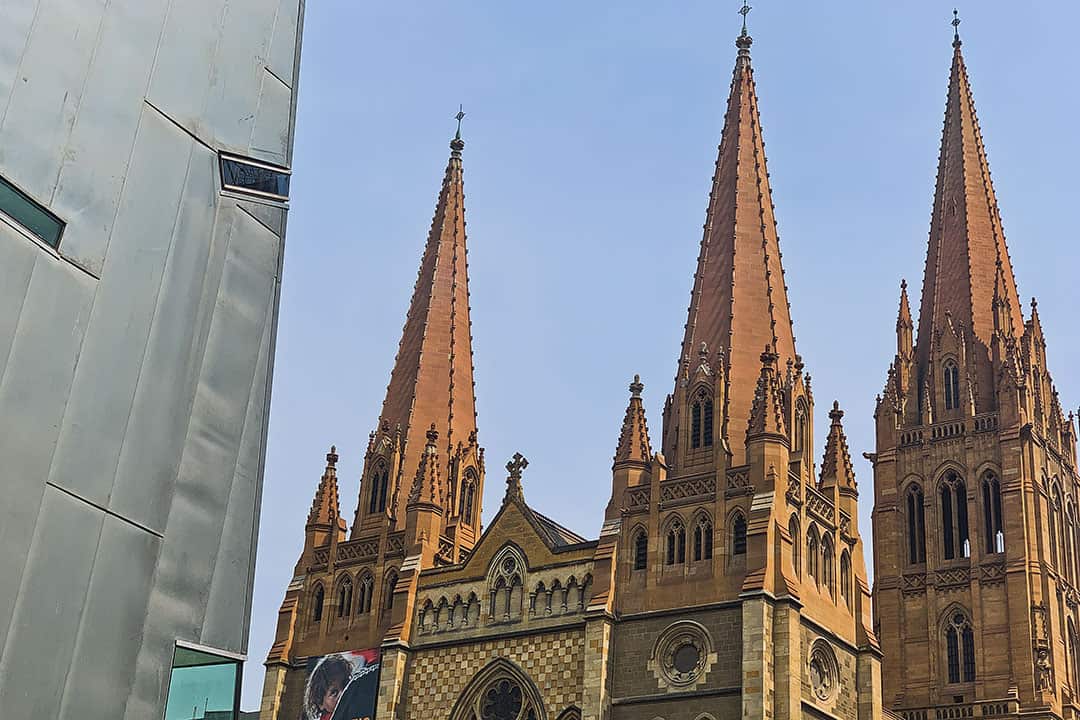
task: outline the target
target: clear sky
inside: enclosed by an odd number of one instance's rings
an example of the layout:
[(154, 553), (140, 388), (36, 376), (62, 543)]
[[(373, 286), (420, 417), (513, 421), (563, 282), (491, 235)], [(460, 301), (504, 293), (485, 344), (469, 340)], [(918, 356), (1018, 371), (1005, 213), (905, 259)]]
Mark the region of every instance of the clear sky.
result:
[[(244, 708), (257, 708), (279, 604), (302, 546), (304, 522), (331, 443), (338, 445), (342, 511), (352, 521), (364, 449), (380, 409), (446, 160), (459, 102), (465, 105), (464, 156), (479, 435), (489, 460), (483, 519), (491, 519), (504, 492), (504, 461), (518, 450), (530, 459), (523, 483), (528, 503), (578, 532), (595, 538), (610, 491), (610, 467), (633, 373), (641, 373), (654, 446), (658, 450), (664, 396), (671, 390), (734, 58), (740, 0), (494, 2), (320, 0), (307, 3), (292, 191)], [(758, 0), (750, 17), (755, 75), (798, 347), (814, 380), (819, 465), (832, 399), (839, 399), (860, 486), (860, 529), (869, 540), (873, 474), (860, 454), (873, 449), (873, 408), (895, 350), (895, 325), (900, 277), (907, 277), (914, 302), (919, 297), (951, 53), (952, 4), (935, 0), (805, 2)], [(1022, 298), (1039, 297), (1051, 369), (1066, 408), (1080, 404), (1080, 342), (1074, 324), (1080, 299), (1076, 168), (1080, 167), (1078, 3), (961, 0), (963, 46)]]

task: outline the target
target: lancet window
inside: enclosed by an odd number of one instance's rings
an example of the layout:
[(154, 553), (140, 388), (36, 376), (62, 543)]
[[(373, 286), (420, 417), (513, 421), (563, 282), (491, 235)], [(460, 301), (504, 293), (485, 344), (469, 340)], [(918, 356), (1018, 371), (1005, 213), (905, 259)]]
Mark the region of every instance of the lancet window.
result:
[(477, 483), (476, 477), (471, 470), (467, 472), (461, 493), (459, 512), (465, 523), (473, 525), (475, 498)]
[(686, 535), (685, 528), (681, 520), (677, 518), (669, 524), (666, 540), (666, 565), (672, 565), (685, 563), (686, 557)]
[(1048, 511), (1047, 516), (1048, 524), (1049, 546), (1051, 562), (1058, 570), (1058, 563), (1057, 544), (1058, 540), (1057, 533), (1056, 515), (1059, 511), (1060, 507), (1060, 494), (1055, 486), (1051, 495), (1051, 499), (1048, 503)]
[(645, 570), (647, 567), (648, 537), (646, 532), (643, 528), (638, 530), (634, 538), (634, 570)]
[(322, 585), (317, 585), (312, 595), (312, 619), (313, 623), (319, 623), (322, 619), (325, 596), (325, 592)]
[(1004, 542), (1002, 510), (999, 479), (991, 472), (986, 472), (982, 481), (985, 546), (986, 553), (991, 554), (1004, 552)]
[(917, 564), (926, 562), (925, 497), (922, 489), (918, 484), (913, 484), (908, 488), (906, 508), (907, 522), (908, 556), (910, 564)]
[(835, 580), (834, 576), (835, 558), (834, 546), (830, 535), (826, 535), (822, 538), (821, 547), (821, 576), (819, 580), (820, 584), (823, 585), (831, 596), (835, 596)]
[(797, 576), (801, 578), (802, 574), (801, 558), (802, 538), (798, 515), (794, 514), (790, 517), (789, 526), (789, 531), (792, 541), (793, 564)]
[(337, 613), (339, 618), (347, 617), (350, 613), (352, 602), (353, 587), (351, 579), (347, 576), (344, 576), (338, 586), (338, 606)]
[(818, 532), (815, 525), (811, 525), (807, 535), (807, 572), (808, 576), (816, 581), (819, 581), (819, 560), (820, 542)]
[(970, 546), (968, 525), (967, 498), (965, 484), (958, 474), (952, 471), (948, 471), (941, 482), (939, 494), (941, 508), (943, 553), (944, 559), (949, 560), (959, 557), (970, 557)]
[(959, 367), (951, 360), (945, 363), (943, 369), (944, 383), (945, 407), (947, 410), (960, 408)]
[(697, 449), (704, 447), (711, 447), (713, 443), (713, 426), (714, 422), (713, 413), (714, 409), (713, 402), (706, 389), (702, 388), (697, 394), (691, 406), (691, 449)]
[(369, 514), (385, 511), (386, 507), (389, 476), (388, 468), (381, 462), (375, 469), (370, 477), (369, 504)]
[(840, 585), (841, 595), (845, 603), (850, 610), (852, 606), (853, 588), (853, 583), (851, 567), (851, 561), (849, 552), (845, 549), (841, 556), (840, 565)]
[(732, 540), (731, 546), (733, 556), (738, 556), (745, 555), (747, 550), (747, 523), (745, 518), (741, 512), (737, 512), (732, 518), (731, 526)]
[(697, 517), (693, 533), (693, 560), (696, 561), (708, 560), (712, 558), (713, 551), (712, 547), (713, 543), (713, 528), (712, 523), (708, 516), (703, 513)]
[(947, 657), (948, 683), (972, 682), (975, 680), (975, 661), (974, 638), (973, 630), (970, 622), (963, 612), (955, 609), (948, 617), (945, 630)]
[(369, 572), (365, 571), (361, 576), (358, 582), (356, 614), (365, 614), (370, 612), (373, 592), (373, 580)]
[(398, 579), (398, 575), (395, 570), (391, 570), (386, 577), (383, 594), (383, 610), (392, 610), (394, 603), (394, 593)]
[(808, 413), (805, 401), (800, 397), (796, 404), (794, 427), (794, 452), (803, 452), (808, 444)]
[(503, 659), (497, 659), (476, 675), (463, 692), (450, 715), (451, 720), (537, 720), (542, 717), (548, 717), (536, 686), (518, 667)]

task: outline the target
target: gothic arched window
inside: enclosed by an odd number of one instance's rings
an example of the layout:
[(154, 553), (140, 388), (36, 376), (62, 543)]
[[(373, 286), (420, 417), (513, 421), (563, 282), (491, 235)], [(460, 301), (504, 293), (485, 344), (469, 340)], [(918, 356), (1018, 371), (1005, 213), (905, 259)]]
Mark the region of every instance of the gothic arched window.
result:
[(959, 370), (956, 364), (950, 360), (945, 363), (943, 368), (944, 382), (945, 409), (958, 409), (960, 405)]
[(954, 472), (950, 470), (945, 474), (940, 487), (943, 551), (944, 559), (948, 560), (960, 557), (970, 557), (966, 490), (963, 480)]
[(634, 538), (634, 562), (633, 566), (634, 570), (643, 570), (647, 568), (648, 537), (646, 532), (643, 528), (638, 530)]
[(1056, 486), (1052, 489), (1051, 498), (1048, 502), (1048, 524), (1049, 544), (1051, 561), (1055, 568), (1059, 571), (1057, 547), (1058, 539), (1056, 523), (1056, 515), (1060, 510), (1060, 494)]
[(703, 447), (711, 447), (713, 444), (714, 404), (706, 389), (702, 388), (697, 393), (691, 407), (691, 449), (697, 449)]
[(548, 717), (536, 686), (520, 668), (505, 659), (500, 658), (493, 661), (476, 675), (462, 693), (450, 714), (451, 720), (537, 720), (541, 717)]
[(732, 519), (732, 556), (738, 556), (745, 555), (747, 550), (747, 524), (745, 518), (741, 512), (737, 512)]
[(983, 495), (984, 529), (986, 554), (991, 554), (1004, 552), (1004, 541), (1000, 484), (996, 476), (988, 471), (984, 476), (982, 485)]
[(924, 563), (926, 559), (925, 530), (925, 503), (923, 491), (919, 485), (914, 484), (909, 487), (907, 494), (907, 515), (909, 562), (913, 564)]
[(322, 585), (317, 585), (312, 596), (312, 620), (315, 624), (322, 620), (325, 592)]
[(807, 572), (808, 576), (816, 581), (820, 581), (819, 572), (819, 555), (820, 543), (818, 533), (816, 526), (811, 525), (807, 535)]
[(677, 518), (670, 523), (667, 533), (666, 552), (666, 564), (669, 565), (681, 564), (685, 562), (686, 556), (686, 534), (682, 521)]
[(697, 519), (693, 533), (693, 561), (708, 560), (712, 558), (713, 551), (712, 547), (713, 543), (713, 527), (710, 519), (703, 513)]
[(841, 555), (840, 564), (840, 585), (841, 595), (846, 605), (851, 609), (852, 605), (853, 584), (850, 555), (846, 548)]
[(389, 475), (388, 470), (384, 464), (380, 463), (376, 468), (370, 477), (369, 506), (369, 514), (385, 511), (386, 507)]
[(802, 539), (798, 515), (793, 514), (789, 522), (789, 531), (792, 541), (793, 564), (797, 577), (802, 577), (801, 556)]
[(394, 600), (394, 593), (398, 579), (398, 575), (396, 571), (392, 570), (387, 574), (384, 587), (383, 604), (383, 610), (389, 610), (393, 608)]
[(351, 579), (346, 575), (341, 581), (338, 588), (338, 608), (337, 613), (339, 618), (348, 616), (351, 609), (353, 588)]
[(834, 576), (835, 554), (833, 543), (830, 535), (825, 535), (822, 539), (821, 546), (822, 558), (820, 583), (824, 585), (830, 595), (835, 597), (835, 580)]
[(459, 512), (465, 522), (470, 525), (474, 525), (474, 517), (475, 495), (477, 483), (476, 477), (471, 470), (467, 473), (463, 488), (462, 486)]
[(808, 413), (805, 401), (800, 397), (796, 405), (794, 428), (794, 452), (802, 452), (807, 447), (808, 431)]
[(373, 580), (369, 572), (365, 571), (358, 581), (356, 612), (358, 614), (365, 614), (370, 612), (373, 592)]
[(947, 670), (949, 683), (971, 682), (975, 681), (975, 662), (974, 637), (971, 624), (963, 612), (956, 610), (951, 612), (946, 625), (945, 634), (947, 654)]

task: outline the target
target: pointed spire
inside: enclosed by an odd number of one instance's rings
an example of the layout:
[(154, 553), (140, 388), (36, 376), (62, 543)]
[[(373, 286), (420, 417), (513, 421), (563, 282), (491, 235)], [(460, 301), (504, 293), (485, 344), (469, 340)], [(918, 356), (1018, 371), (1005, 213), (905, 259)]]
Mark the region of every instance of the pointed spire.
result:
[(782, 436), (786, 435), (783, 413), (784, 406), (782, 392), (776, 370), (777, 354), (767, 346), (760, 356), (760, 371), (754, 394), (752, 409), (748, 422), (747, 439), (766, 434)]
[(504, 505), (513, 500), (516, 500), (524, 503), (524, 498), (523, 489), (521, 481), (523, 472), (528, 466), (528, 460), (519, 453), (515, 453), (511, 460), (507, 463), (506, 468), (508, 472), (508, 477), (506, 483), (506, 490), (503, 501)]
[[(730, 427), (746, 427), (754, 399), (754, 386), (760, 367), (757, 357), (763, 345), (777, 355), (782, 367), (796, 352), (772, 199), (750, 54), (752, 39), (745, 32), (737, 38), (738, 51), (705, 222), (680, 358), (690, 358), (703, 341), (710, 347), (726, 349), (726, 373), (730, 391), (727, 401), (727, 420)], [(736, 463), (741, 462), (742, 448), (735, 442)], [(666, 454), (674, 455), (674, 448), (665, 448)], [(673, 442), (673, 436), (666, 434), (666, 442)]]
[(821, 481), (823, 485), (832, 484), (841, 487), (855, 487), (854, 473), (846, 437), (841, 423), (844, 413), (835, 400), (829, 415), (831, 422), (824, 455), (821, 472)]
[(442, 506), (442, 489), (439, 470), (439, 457), (436, 444), (439, 436), (433, 423), (426, 433), (426, 443), (423, 452), (420, 457), (416, 473), (408, 499), (408, 503), (410, 507), (417, 505)]
[(629, 386), (631, 396), (624, 419), (614, 459), (614, 467), (627, 464), (648, 465), (652, 455), (645, 413), (641, 397), (644, 386), (640, 381), (640, 376), (635, 374), (633, 382)]
[(908, 296), (906, 279), (901, 279), (901, 288), (900, 301), (897, 322), (896, 326), (898, 330), (902, 328), (913, 329), (913, 323)]
[[(378, 427), (401, 427), (405, 444), (400, 475), (406, 484), (416, 475), (422, 456), (426, 455), (425, 434), (433, 426), (443, 442), (444, 462), (449, 462), (449, 450), (470, 437), (476, 430), (476, 424), (467, 264), (462, 155), (464, 144), (460, 135), (460, 121), (464, 113), (457, 113), (458, 130), (450, 144), (451, 151), (382, 409)], [(403, 517), (398, 508), (391, 508), (395, 517)]]
[[(963, 55), (959, 35), (954, 33), (954, 48), (922, 294), (916, 352), (920, 365), (925, 365), (929, 357), (933, 333), (945, 326), (946, 313), (951, 313), (955, 323), (969, 329), (977, 342), (989, 347), (994, 330), (994, 293), (1009, 307), (1013, 327), (1023, 327), (1016, 286)], [(989, 281), (998, 275), (996, 265), (999, 261), (1002, 267), (1001, 289)], [(954, 29), (959, 23), (958, 14), (954, 19)]]
[(326, 456), (326, 466), (315, 495), (309, 514), (307, 522), (308, 527), (317, 525), (330, 526), (337, 521), (344, 522), (340, 517), (339, 498), (336, 471), (336, 464), (339, 458), (334, 445)]

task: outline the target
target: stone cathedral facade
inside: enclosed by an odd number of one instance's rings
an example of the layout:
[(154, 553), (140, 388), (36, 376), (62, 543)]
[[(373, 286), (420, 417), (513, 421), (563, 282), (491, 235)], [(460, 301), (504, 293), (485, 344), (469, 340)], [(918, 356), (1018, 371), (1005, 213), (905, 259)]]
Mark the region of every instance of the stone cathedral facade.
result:
[(339, 504), (336, 448), (330, 449), (305, 528), (305, 544), (279, 612), (276, 639), (267, 659), (261, 720), (331, 717), (306, 688), (314, 659), (359, 649), (377, 649), (381, 663), (374, 709), (379, 720), (720, 720), (729, 718), (862, 720), (1002, 717), (1037, 709), (1036, 717), (1070, 717), (1077, 672), (1074, 623), (1080, 574), (1075, 562), (1075, 438), (1049, 381), (1037, 313), (1023, 321), (957, 40), (917, 343), (906, 294), (901, 297), (897, 356), (878, 407), (874, 466), (876, 614), (867, 575), (858, 518), (858, 492), (838, 402), (832, 402), (825, 431), (814, 434), (815, 399), (806, 365), (796, 349), (746, 29), (738, 49), (674, 384), (666, 398), (659, 435), (650, 434), (642, 401), (643, 383), (635, 376), (616, 442), (611, 481), (596, 484), (610, 496), (599, 538), (583, 538), (527, 505), (526, 459), (517, 454), (506, 463), (504, 498), (493, 520), (481, 529), (479, 511), (487, 469), (475, 413), (460, 131), (454, 141), (378, 425), (368, 439), (353, 521), (348, 525)]

